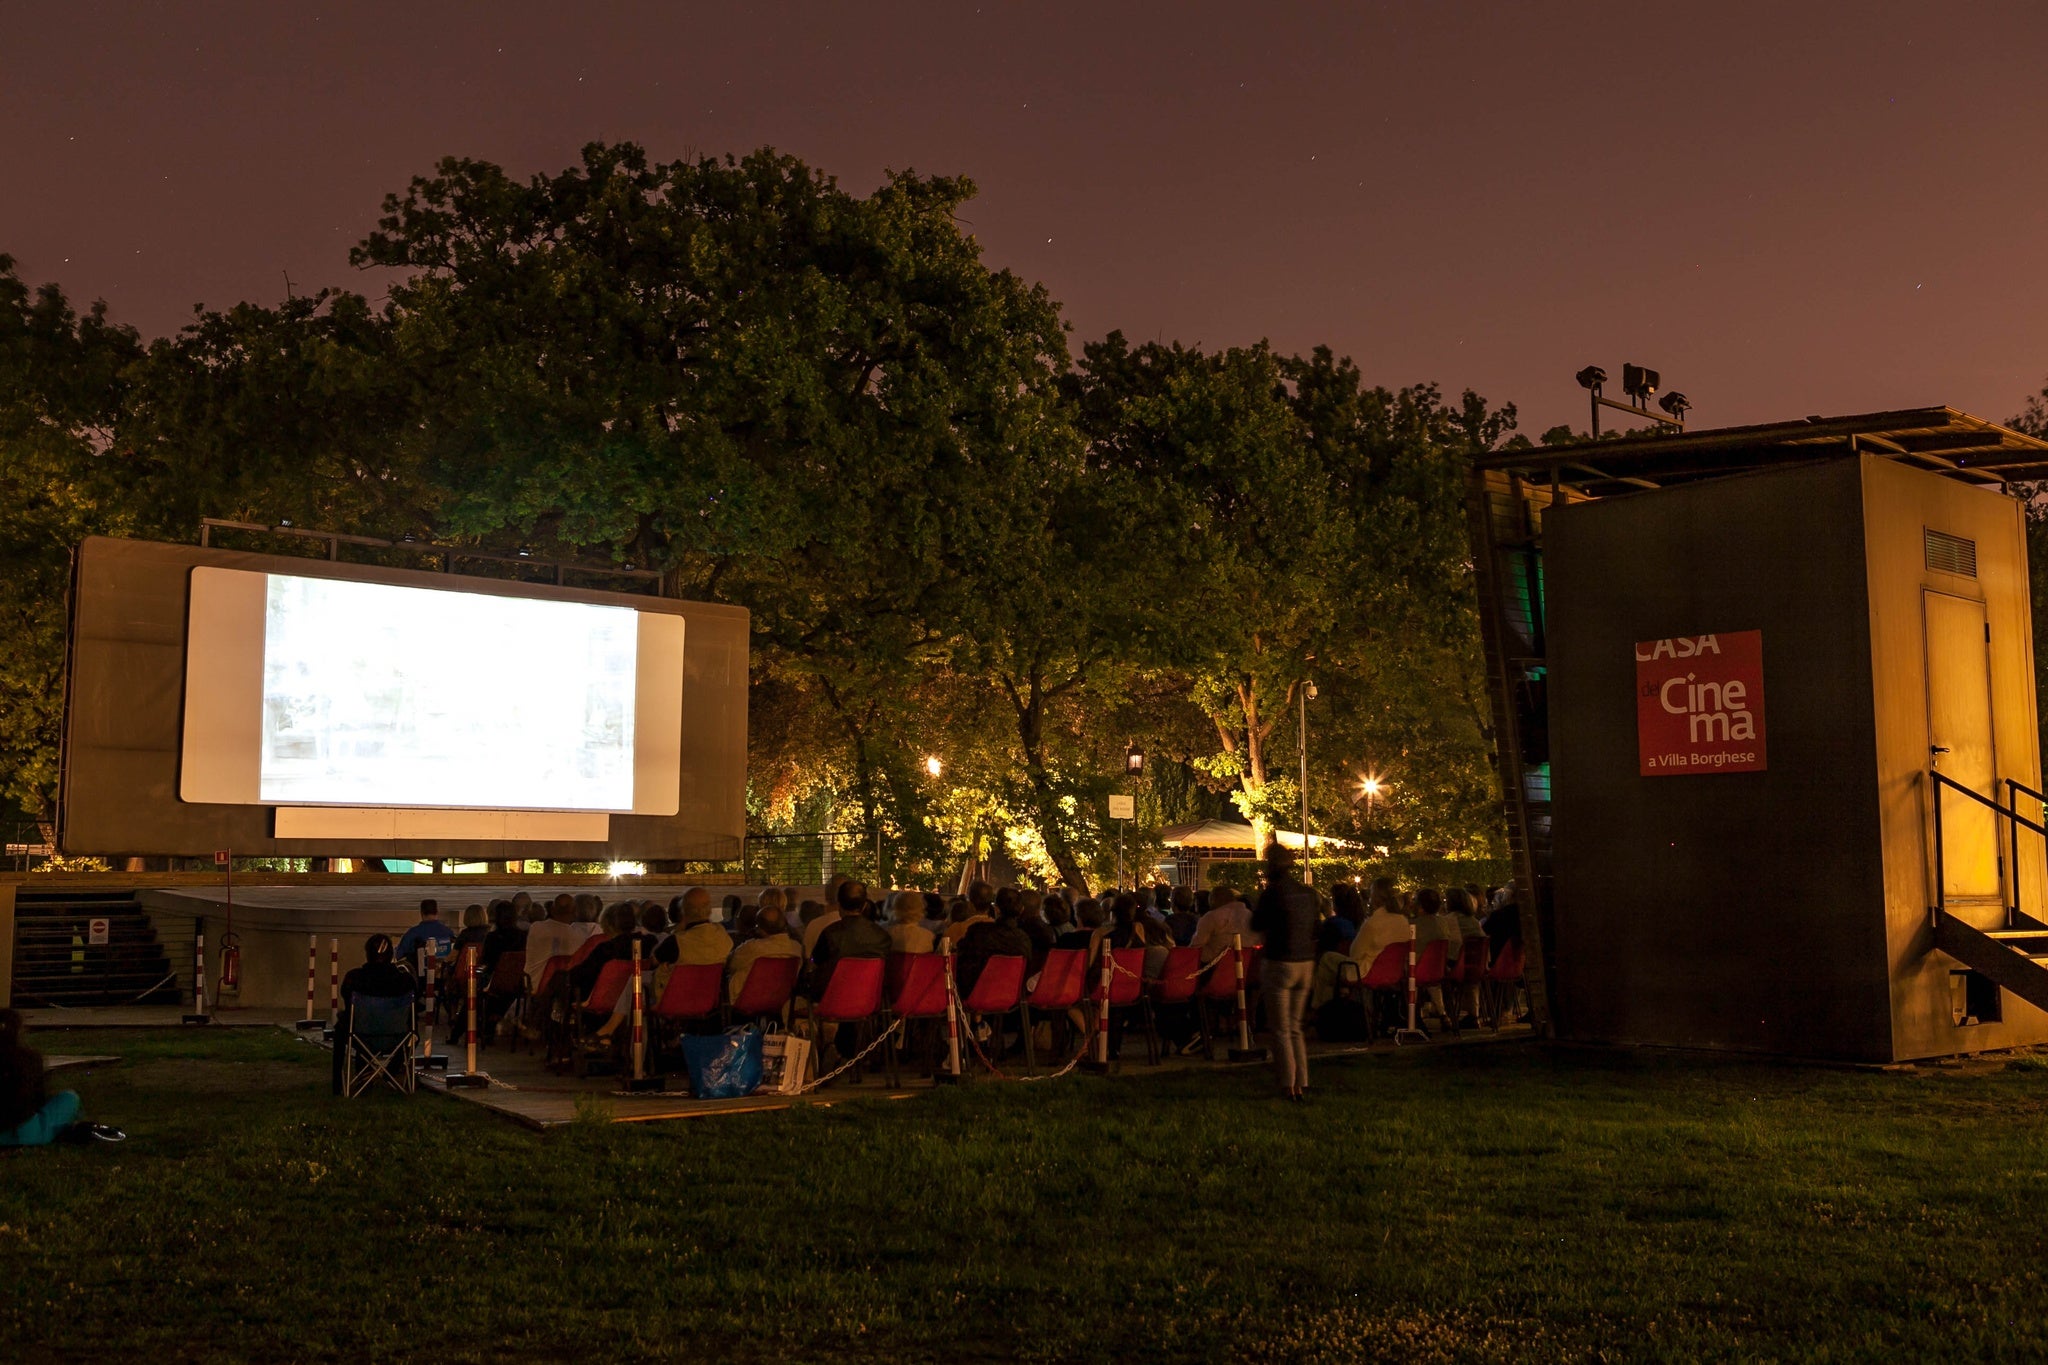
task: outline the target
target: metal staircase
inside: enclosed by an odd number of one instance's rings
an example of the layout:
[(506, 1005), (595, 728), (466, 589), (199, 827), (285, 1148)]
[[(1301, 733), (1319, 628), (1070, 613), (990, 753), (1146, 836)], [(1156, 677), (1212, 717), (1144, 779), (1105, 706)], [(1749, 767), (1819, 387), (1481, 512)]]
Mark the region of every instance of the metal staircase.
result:
[[(2025, 784), (2009, 779), (2004, 784), (2006, 798), (2003, 804), (1930, 769), (1933, 797), (1936, 904), (1932, 908), (1933, 945), (2004, 990), (2044, 1010), (2048, 1010), (2048, 924), (2026, 913), (2021, 905), (2018, 848), (2022, 829), (2048, 840), (2048, 826), (2020, 813), (2017, 802), (2022, 795), (2048, 805), (2048, 798)], [(2009, 854), (2007, 883), (2011, 890), (2003, 929), (1984, 931), (1949, 913), (1946, 903), (1945, 852), (1943, 837), (1943, 806), (1951, 792), (1992, 810), (2001, 825)]]
[[(150, 921), (132, 893), (22, 891), (17, 894), (12, 999), (17, 1008), (66, 1007), (177, 1003), (181, 999), (171, 965)], [(107, 943), (91, 944), (90, 922), (102, 918), (108, 921)]]

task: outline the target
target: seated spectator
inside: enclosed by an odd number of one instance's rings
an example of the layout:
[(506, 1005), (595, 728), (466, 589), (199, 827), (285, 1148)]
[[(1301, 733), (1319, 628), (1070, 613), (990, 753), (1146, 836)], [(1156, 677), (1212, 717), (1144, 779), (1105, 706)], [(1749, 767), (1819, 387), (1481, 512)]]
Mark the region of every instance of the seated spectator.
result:
[(1317, 954), (1346, 954), (1363, 918), (1363, 900), (1355, 885), (1340, 881), (1331, 891), (1331, 913), (1321, 920), (1317, 928)]
[(545, 907), (535, 902), (528, 892), (522, 890), (515, 893), (510, 902), (518, 918), (519, 927), (525, 928), (545, 917)]
[(1166, 926), (1174, 946), (1188, 946), (1200, 919), (1195, 910), (1197, 896), (1189, 887), (1174, 888), (1171, 894), (1171, 909), (1166, 918)]
[(47, 1091), (43, 1055), (23, 1043), (24, 1019), (17, 1010), (0, 1008), (0, 1148), (46, 1145), (57, 1139), (119, 1141), (126, 1136), (118, 1128), (75, 1122), (81, 1103), (75, 1091), (66, 1090), (51, 1094)]
[[(1485, 939), (1485, 931), (1475, 913), (1476, 907), (1469, 887), (1453, 887), (1447, 895), (1445, 914), (1452, 922), (1462, 947), (1474, 939)], [(1476, 981), (1459, 991), (1457, 999), (1462, 1011), (1462, 1018), (1477, 1018), (1480, 1013), (1479, 987)], [(1462, 950), (1459, 957), (1461, 972), (1465, 966)], [(1475, 946), (1470, 950), (1477, 955), (1481, 950)]]
[(1522, 944), (1519, 903), (1511, 888), (1505, 888), (1495, 894), (1494, 907), (1484, 920), (1483, 927), (1491, 955), (1496, 958), (1511, 945), (1518, 947)]
[(1147, 914), (1157, 937), (1162, 941), (1172, 936), (1168, 924), (1173, 908), (1173, 887), (1160, 881), (1151, 888), (1151, 901)]
[(498, 960), (505, 952), (525, 952), (529, 932), (521, 925), (519, 908), (511, 901), (499, 901), (493, 906), (495, 924), (483, 940), (480, 958), (480, 970), (487, 977), (495, 968)]
[(993, 921), (995, 892), (988, 882), (978, 880), (970, 884), (964, 906), (956, 900), (951, 921), (944, 932), (944, 937), (953, 942), (956, 947), (975, 924)]
[(711, 899), (708, 890), (694, 887), (682, 897), (681, 917), (674, 934), (653, 948), (655, 960), (665, 965), (705, 965), (726, 963), (734, 948), (732, 937), (711, 918)]
[(1011, 898), (1012, 914), (974, 920), (960, 937), (956, 955), (955, 973), (959, 992), (964, 1000), (971, 992), (990, 958), (1001, 955), (1015, 956), (1023, 958), (1028, 975), (1032, 953), (1031, 940), (1016, 923), (1015, 898)]
[(1390, 877), (1375, 878), (1368, 888), (1366, 916), (1352, 942), (1350, 954), (1362, 976), (1370, 972), (1373, 964), (1385, 948), (1398, 943), (1406, 943), (1410, 937), (1411, 923), (1401, 910)]
[[(1414, 921), (1416, 928), (1416, 949), (1418, 957), (1430, 943), (1444, 941), (1444, 972), (1447, 978), (1458, 971), (1462, 941), (1455, 917), (1445, 913), (1442, 894), (1435, 887), (1424, 887), (1416, 892), (1414, 900)], [(1439, 1017), (1448, 1018), (1441, 986), (1427, 987), (1424, 1008), (1426, 1012), (1432, 1011)]]
[(944, 932), (947, 921), (947, 907), (945, 897), (935, 892), (925, 892), (924, 896), (925, 908), (922, 921), (923, 926), (933, 934), (935, 939)]
[(1162, 963), (1167, 950), (1163, 941), (1155, 943), (1155, 931), (1143, 900), (1135, 893), (1119, 893), (1112, 902), (1110, 931), (1107, 937), (1110, 948), (1117, 950), (1139, 949), (1147, 952), (1147, 975), (1157, 975), (1152, 969), (1155, 946), (1157, 959)]
[(437, 961), (446, 957), (451, 950), (455, 935), (440, 919), (437, 902), (430, 898), (419, 901), (419, 921), (406, 931), (397, 945), (396, 955), (399, 960), (409, 964), (417, 962), (423, 949), (429, 961)]
[(586, 939), (582, 926), (575, 921), (576, 906), (572, 897), (565, 892), (556, 896), (549, 905), (547, 918), (535, 924), (528, 932), (526, 942), (526, 972), (530, 983), (537, 985), (547, 962), (555, 957), (572, 957)]
[(1087, 961), (1093, 962), (1100, 942), (1107, 936), (1110, 913), (1109, 905), (1101, 898), (1083, 897), (1076, 907), (1076, 925), (1062, 933), (1056, 942), (1057, 947), (1065, 949), (1079, 949), (1087, 953)]
[[(817, 944), (824, 934), (850, 910), (857, 910), (865, 900), (865, 886), (845, 878), (835, 877), (828, 889), (828, 900), (815, 914), (806, 918), (802, 927), (802, 944), (807, 960), (814, 956)], [(848, 902), (848, 887), (856, 888), (859, 893)]]
[[(818, 939), (811, 956), (811, 967), (804, 991), (805, 998), (813, 1002), (821, 1001), (839, 962), (859, 958), (885, 959), (891, 948), (890, 936), (874, 919), (878, 907), (868, 900), (865, 883), (850, 881), (838, 888), (843, 913)], [(851, 1026), (841, 1026), (835, 1042), (841, 1056), (850, 1056)]]
[(480, 951), (490, 932), (490, 920), (482, 904), (470, 904), (462, 913), (460, 930), (455, 936), (452, 947), (452, 953), (458, 964), (466, 950), (474, 947)]
[(1251, 928), (1251, 910), (1231, 887), (1216, 887), (1212, 894), (1212, 909), (1199, 920), (1189, 943), (1199, 950), (1204, 965), (1211, 963), (1241, 940), (1245, 947), (1256, 946), (1261, 941)]
[(753, 965), (764, 957), (801, 958), (801, 944), (787, 932), (787, 922), (779, 894), (771, 900), (766, 895), (755, 919), (752, 937), (734, 948), (728, 964), (728, 1000), (737, 1002)]
[(634, 907), (626, 903), (618, 903), (601, 910), (599, 925), (604, 939), (569, 972), (574, 995), (580, 1000), (588, 997), (606, 964), (616, 960), (630, 960), (635, 940), (641, 943), (643, 961), (650, 959), (656, 947), (653, 937), (640, 932)]
[(396, 960), (392, 941), (386, 934), (372, 934), (364, 943), (364, 962), (344, 975), (339, 985), (340, 1011), (337, 1019), (331, 1063), (333, 1093), (341, 1095), (345, 1043), (353, 1002), (357, 996), (386, 999), (401, 998), (415, 994), (416, 984), (413, 972)]
[(1042, 968), (1046, 955), (1054, 945), (1057, 935), (1048, 916), (1056, 910), (1064, 912), (1064, 903), (1057, 895), (1048, 895), (1041, 899), (1034, 898), (1024, 907), (1017, 920), (1017, 926), (1032, 943), (1032, 952), (1027, 971), (1034, 975)]
[(928, 953), (934, 950), (937, 940), (936, 935), (922, 924), (926, 908), (924, 893), (899, 889), (890, 896), (891, 920), (887, 930), (895, 952), (906, 953)]

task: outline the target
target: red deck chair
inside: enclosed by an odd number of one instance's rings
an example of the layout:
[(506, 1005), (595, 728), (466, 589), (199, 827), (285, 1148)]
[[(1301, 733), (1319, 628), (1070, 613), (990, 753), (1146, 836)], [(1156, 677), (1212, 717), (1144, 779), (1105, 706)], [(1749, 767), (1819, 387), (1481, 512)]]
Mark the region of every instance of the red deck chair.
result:
[(1494, 959), (1486, 975), (1485, 982), (1490, 1001), (1491, 1026), (1498, 1031), (1502, 1015), (1513, 999), (1524, 972), (1525, 949), (1520, 941), (1508, 941)]
[[(1135, 1009), (1145, 1025), (1149, 1059), (1157, 1065), (1158, 1042), (1149, 1025), (1149, 1017), (1143, 1010), (1145, 984), (1143, 977), (1145, 953), (1144, 948), (1106, 949), (1114, 966), (1109, 976), (1107, 1005), (1110, 1022), (1116, 1023), (1120, 1016), (1126, 1023)], [(1103, 986), (1098, 963), (1091, 978), (1089, 995), (1099, 1009), (1103, 1007)]]
[(922, 955), (901, 951), (892, 951), (887, 955), (884, 985), (885, 999), (893, 1004), (899, 996), (913, 960)]
[[(1078, 1005), (1084, 992), (1087, 963), (1087, 950), (1078, 948), (1054, 949), (1049, 951), (1032, 989), (1021, 1003), (1023, 1024), (1028, 1033), (1033, 1027), (1031, 1011), (1036, 1010), (1049, 1014), (1053, 1023), (1055, 1040), (1068, 1025), (1068, 1011)], [(1027, 1051), (1027, 1075), (1031, 1071), (1035, 1058)]]
[[(1205, 1056), (1213, 1062), (1214, 1056), (1211, 1014), (1219, 1011), (1234, 1024), (1236, 1003), (1237, 950), (1227, 948), (1214, 960), (1201, 980), (1195, 997)], [(1251, 982), (1247, 978), (1246, 986), (1248, 994)]]
[(1419, 1010), (1427, 992), (1432, 988), (1442, 989), (1447, 979), (1447, 940), (1437, 939), (1419, 946), (1414, 975), (1414, 984), (1418, 999), (1418, 1025), (1420, 1021)]
[[(928, 1024), (946, 1017), (949, 997), (946, 985), (946, 957), (937, 953), (909, 954), (891, 954), (889, 965), (897, 979), (885, 982), (891, 1015), (903, 1023), (905, 1031), (897, 1046), (898, 1053), (908, 1051), (910, 1028), (921, 1022)], [(927, 1070), (931, 1070), (936, 1048), (937, 1029), (926, 1029)]]
[(749, 970), (731, 1011), (734, 1017), (758, 1023), (773, 1020), (786, 1024), (788, 1008), (803, 964), (800, 956), (774, 956), (757, 958)]
[[(813, 1057), (822, 1052), (823, 1026), (827, 1024), (846, 1024), (855, 1026), (858, 1039), (857, 1048), (865, 1048), (871, 1040), (877, 1018), (884, 1010), (884, 983), (886, 964), (883, 958), (845, 958), (836, 962), (821, 999), (813, 1003), (811, 1013)], [(861, 1079), (861, 1069), (857, 1065), (853, 1069), (855, 1084)]]
[(652, 1011), (661, 1035), (678, 1037), (689, 1023), (719, 1018), (723, 1014), (725, 965), (721, 963), (706, 964), (678, 964), (673, 968), (659, 1000), (654, 1003)]
[(1409, 942), (1404, 938), (1382, 948), (1369, 966), (1359, 983), (1367, 1003), (1368, 1026), (1375, 1036), (1382, 1031), (1388, 1008), (1397, 1011), (1403, 1003), (1400, 994), (1405, 985), (1407, 973)]
[(1200, 951), (1190, 946), (1170, 949), (1159, 979), (1148, 983), (1145, 1004), (1148, 1031), (1154, 1039), (1158, 1039), (1157, 1012), (1160, 1008), (1186, 1007), (1192, 1005), (1200, 985)]
[[(570, 1049), (574, 1072), (578, 1077), (587, 1075), (596, 1029), (610, 1018), (624, 992), (629, 989), (633, 975), (633, 964), (630, 959), (615, 959), (604, 963), (587, 999), (577, 1004), (570, 1012)], [(607, 1040), (605, 1050), (613, 1051), (630, 1036), (630, 1029), (620, 1028)]]
[(484, 1042), (489, 1043), (495, 1040), (496, 1029), (503, 1018), (522, 1002), (526, 992), (525, 971), (526, 954), (522, 951), (508, 951), (500, 954), (487, 981), (483, 984)]
[(567, 966), (572, 969), (581, 965), (599, 944), (607, 940), (610, 935), (600, 934), (592, 934), (571, 954)]
[(971, 991), (962, 999), (962, 1008), (967, 1017), (966, 1026), (971, 1028), (983, 1019), (994, 1019), (991, 1046), (999, 1061), (1001, 1052), (1002, 1024), (1009, 1015), (1017, 1014), (1024, 1033), (1027, 1072), (1035, 1068), (1035, 1058), (1024, 1006), (1022, 985), (1029, 962), (1025, 957), (1013, 955), (995, 955), (987, 959)]
[[(570, 961), (567, 955), (556, 955), (547, 959), (522, 1011), (522, 1026), (526, 1014), (537, 1008), (541, 1013), (539, 1031), (542, 1038), (544, 1055), (552, 1060), (557, 1049), (558, 1032), (554, 1006), (556, 994), (567, 984), (565, 973)], [(515, 1051), (519, 1041), (515, 1035)]]

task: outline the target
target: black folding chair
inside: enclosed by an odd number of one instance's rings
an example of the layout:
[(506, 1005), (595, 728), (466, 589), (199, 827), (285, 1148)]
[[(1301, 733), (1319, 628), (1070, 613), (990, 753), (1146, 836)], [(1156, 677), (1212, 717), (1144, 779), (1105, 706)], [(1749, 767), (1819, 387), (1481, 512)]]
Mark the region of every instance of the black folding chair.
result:
[(409, 993), (398, 997), (355, 996), (347, 1012), (348, 1028), (344, 1041), (343, 1096), (357, 1098), (381, 1078), (403, 1094), (413, 1094), (416, 1085), (414, 1054), (418, 1041), (415, 997)]

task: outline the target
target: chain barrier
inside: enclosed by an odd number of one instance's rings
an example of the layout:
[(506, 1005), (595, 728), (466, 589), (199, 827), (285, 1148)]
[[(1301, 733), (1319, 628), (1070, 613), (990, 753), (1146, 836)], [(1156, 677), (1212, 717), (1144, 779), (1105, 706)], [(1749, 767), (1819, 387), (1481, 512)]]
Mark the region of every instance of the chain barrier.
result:
[[(899, 1031), (904, 1021), (898, 1018), (863, 1050), (833, 1070), (800, 1087), (796, 1094), (807, 1094), (817, 1089), (858, 1064)], [(813, 1046), (822, 1046), (822, 1039), (818, 1039)]]

